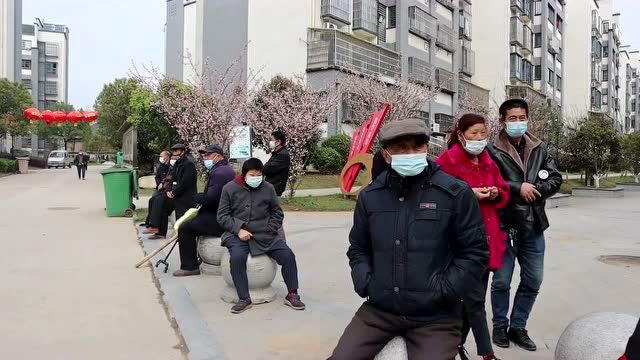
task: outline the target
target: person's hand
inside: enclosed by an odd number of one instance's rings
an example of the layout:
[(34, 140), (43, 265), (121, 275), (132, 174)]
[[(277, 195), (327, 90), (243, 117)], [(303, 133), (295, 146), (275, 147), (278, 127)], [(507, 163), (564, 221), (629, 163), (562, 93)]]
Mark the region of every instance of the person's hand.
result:
[(170, 192), (167, 192), (167, 197), (171, 199), (175, 198), (174, 197), (174, 195), (172, 191), (168, 191)]
[(540, 193), (533, 184), (528, 183), (524, 182), (521, 186), (520, 195), (523, 200), (528, 203), (531, 203), (542, 197)]
[(498, 197), (499, 193), (498, 188), (494, 186), (488, 188), (490, 196), (489, 199), (492, 201), (496, 199)]
[(490, 198), (490, 193), (488, 188), (484, 187), (480, 188), (472, 188), (473, 191), (478, 201), (482, 201), (486, 200)]
[(241, 240), (245, 241), (248, 241), (252, 236), (252, 234), (246, 230), (242, 229), (241, 228), (238, 234), (238, 236)]

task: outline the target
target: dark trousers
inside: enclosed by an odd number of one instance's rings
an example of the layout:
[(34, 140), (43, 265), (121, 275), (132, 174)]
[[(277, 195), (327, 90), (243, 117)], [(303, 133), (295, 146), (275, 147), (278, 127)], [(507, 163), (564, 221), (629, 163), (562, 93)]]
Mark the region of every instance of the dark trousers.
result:
[(158, 190), (154, 190), (154, 192), (148, 202), (148, 211), (147, 216), (145, 220), (145, 225), (146, 223), (148, 227), (150, 223), (151, 225), (151, 215), (153, 210), (154, 202), (155, 201), (154, 198), (157, 198), (160, 194)]
[(464, 310), (463, 314), (462, 335), (462, 344), (465, 343), (470, 330), (472, 329), (476, 344), (478, 355), (482, 356), (494, 353), (492, 345), (486, 318), (485, 304), (486, 300), (486, 294), (490, 271), (486, 270), (481, 280), (477, 279), (469, 284), (463, 299), (463, 304)]
[(640, 321), (639, 321), (636, 328), (634, 332), (629, 340), (626, 350), (626, 355), (628, 360), (640, 360)]
[[(542, 283), (544, 262), (545, 244), (544, 233), (535, 231), (525, 236), (510, 233), (510, 241), (508, 241), (502, 267), (495, 272), (493, 278), (491, 296), (493, 312), (493, 327), (504, 327), (509, 326), (515, 329), (525, 329), (529, 317)], [(510, 289), (516, 258), (520, 266), (520, 282), (516, 293), (510, 318), (507, 317), (510, 306)]]
[[(227, 247), (230, 253), (230, 269), (233, 281), (240, 299), (245, 300), (250, 298), (246, 268), (247, 259), (250, 252), (248, 242), (240, 240), (237, 235), (225, 241), (224, 246)], [(298, 289), (298, 282), (297, 265), (294, 253), (283, 240), (279, 240), (274, 243), (272, 247), (266, 254), (277, 262), (281, 267), (282, 276), (289, 291)]]
[(217, 222), (215, 213), (203, 213), (205, 214), (200, 214), (195, 218), (181, 225), (179, 231), (179, 236), (178, 240), (181, 263), (181, 269), (186, 270), (197, 270), (199, 266), (197, 250), (197, 238), (202, 235), (215, 236), (221, 236), (224, 231)]
[(384, 312), (365, 302), (358, 310), (350, 323), (345, 330), (329, 360), (372, 360), (386, 345), (392, 339), (397, 336), (403, 336), (406, 343), (409, 360), (454, 360), (456, 356), (461, 334), (461, 321), (457, 319), (446, 319), (429, 322), (418, 322), (410, 320), (404, 317)]
[(86, 174), (87, 166), (85, 165), (77, 165), (78, 178), (81, 179), (81, 178), (84, 179)]
[[(168, 199), (165, 193), (156, 193), (150, 198), (149, 202), (149, 206), (148, 217), (146, 223), (151, 227), (160, 229), (163, 221), (163, 216), (166, 212), (165, 206)], [(166, 215), (164, 221), (165, 223), (169, 223)], [(166, 227), (165, 229), (165, 235), (166, 233)]]
[[(164, 193), (164, 198), (165, 198), (163, 206), (160, 208), (161, 210), (159, 218), (159, 223), (158, 227), (159, 231), (158, 234), (163, 236), (167, 236), (168, 226), (168, 218), (172, 212), (176, 210), (175, 201), (169, 198)], [(176, 220), (178, 219), (176, 212)], [(151, 220), (154, 221), (156, 220)]]

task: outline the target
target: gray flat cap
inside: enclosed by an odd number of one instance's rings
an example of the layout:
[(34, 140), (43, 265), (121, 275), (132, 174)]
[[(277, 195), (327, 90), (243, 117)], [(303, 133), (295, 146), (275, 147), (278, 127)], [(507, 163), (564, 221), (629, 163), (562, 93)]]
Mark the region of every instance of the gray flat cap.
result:
[(384, 125), (380, 132), (380, 140), (383, 145), (391, 141), (400, 137), (412, 135), (421, 136), (429, 136), (429, 130), (424, 120), (418, 119), (406, 119), (388, 123)]
[(186, 146), (183, 144), (178, 143), (178, 144), (173, 145), (171, 148), (171, 150), (186, 150)]

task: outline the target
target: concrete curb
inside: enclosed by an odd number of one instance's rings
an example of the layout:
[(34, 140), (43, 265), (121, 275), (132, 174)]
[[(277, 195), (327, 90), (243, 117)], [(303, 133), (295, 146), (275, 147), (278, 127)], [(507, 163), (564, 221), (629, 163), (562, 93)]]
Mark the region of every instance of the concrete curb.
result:
[[(152, 273), (160, 288), (163, 302), (166, 304), (169, 312), (177, 324), (180, 333), (188, 350), (187, 358), (191, 360), (224, 360), (225, 356), (221, 344), (217, 341), (217, 337), (209, 328), (203, 316), (192, 300), (187, 290), (178, 278), (173, 277), (171, 273), (164, 273), (162, 265), (158, 268), (153, 267), (156, 262), (166, 256), (166, 252), (162, 251), (151, 259), (150, 263), (153, 268)], [(158, 242), (149, 240), (140, 233), (138, 235), (145, 253), (149, 253), (157, 248)]]

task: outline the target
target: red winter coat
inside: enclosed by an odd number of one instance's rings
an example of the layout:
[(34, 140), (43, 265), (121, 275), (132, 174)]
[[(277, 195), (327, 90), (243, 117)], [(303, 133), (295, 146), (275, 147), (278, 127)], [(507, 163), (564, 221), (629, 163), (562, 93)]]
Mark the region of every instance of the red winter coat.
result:
[(493, 201), (484, 201), (480, 202), (480, 208), (488, 238), (489, 254), (489, 269), (494, 270), (499, 269), (503, 262), (503, 258), (506, 247), (506, 234), (501, 231), (498, 210), (504, 208), (507, 204), (509, 200), (509, 187), (501, 175), (498, 167), (490, 157), (485, 149), (478, 157), (479, 164), (474, 164), (471, 160), (467, 152), (458, 144), (441, 155), (437, 160), (443, 171), (465, 182), (472, 188), (483, 187), (497, 187), (499, 192), (498, 198)]

